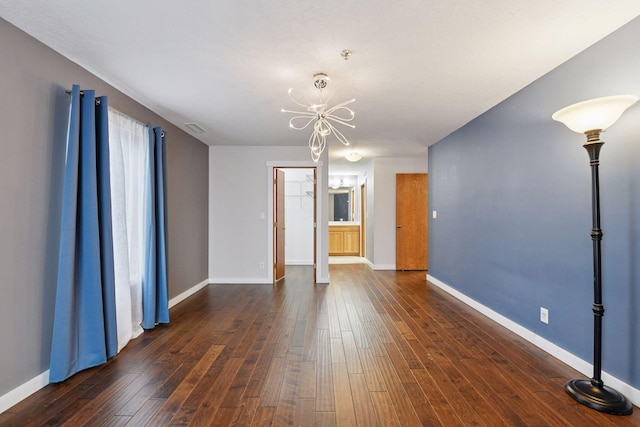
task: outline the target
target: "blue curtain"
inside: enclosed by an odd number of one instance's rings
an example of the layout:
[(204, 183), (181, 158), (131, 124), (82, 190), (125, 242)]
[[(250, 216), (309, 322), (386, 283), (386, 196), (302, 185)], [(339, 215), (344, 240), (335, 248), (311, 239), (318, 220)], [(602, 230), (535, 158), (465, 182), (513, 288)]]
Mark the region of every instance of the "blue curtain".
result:
[(150, 173), (148, 177), (145, 219), (146, 227), (145, 234), (146, 264), (142, 287), (143, 315), (142, 328), (147, 329), (154, 328), (157, 323), (169, 323), (167, 279), (166, 246), (166, 148), (165, 137), (161, 127), (153, 128), (149, 124), (149, 141), (150, 145), (149, 156), (149, 167)]
[(57, 284), (50, 366), (50, 382), (60, 382), (81, 370), (101, 364), (117, 353), (113, 251), (111, 224), (108, 133), (108, 110), (106, 97), (96, 98), (94, 90), (86, 90), (81, 97), (79, 86), (74, 85), (72, 90), (68, 132), (63, 194), (60, 245)]

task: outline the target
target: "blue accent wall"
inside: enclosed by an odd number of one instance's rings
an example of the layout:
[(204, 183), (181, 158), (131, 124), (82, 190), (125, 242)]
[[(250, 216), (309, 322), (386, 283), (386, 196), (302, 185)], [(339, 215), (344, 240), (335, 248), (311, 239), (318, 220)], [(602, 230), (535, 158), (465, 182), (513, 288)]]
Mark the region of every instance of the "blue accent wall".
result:
[[(539, 79), (455, 132), (429, 148), (429, 202), (431, 210), (437, 210), (437, 219), (429, 219), (430, 275), (588, 362), (593, 362), (593, 280), (591, 226), (591, 189), (589, 159), (583, 145), (587, 139), (550, 118), (556, 110), (576, 102), (597, 97), (624, 94), (640, 95), (640, 17), (636, 19)], [(640, 193), (640, 102), (628, 110), (616, 124), (601, 135), (605, 143), (600, 156), (600, 180), (603, 239), (604, 332), (603, 370), (636, 388), (640, 388)], [(549, 325), (539, 322), (540, 306), (549, 308)]]

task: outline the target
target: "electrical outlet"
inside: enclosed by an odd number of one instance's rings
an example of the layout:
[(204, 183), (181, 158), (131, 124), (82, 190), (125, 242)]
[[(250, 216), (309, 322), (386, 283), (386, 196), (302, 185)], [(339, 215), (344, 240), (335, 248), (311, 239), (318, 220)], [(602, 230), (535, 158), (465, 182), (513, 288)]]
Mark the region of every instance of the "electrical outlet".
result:
[(263, 270), (265, 268), (265, 264), (264, 262), (260, 262), (259, 265), (259, 269)]
[(549, 322), (549, 316), (548, 309), (543, 307), (540, 307), (540, 321), (546, 324), (550, 323)]

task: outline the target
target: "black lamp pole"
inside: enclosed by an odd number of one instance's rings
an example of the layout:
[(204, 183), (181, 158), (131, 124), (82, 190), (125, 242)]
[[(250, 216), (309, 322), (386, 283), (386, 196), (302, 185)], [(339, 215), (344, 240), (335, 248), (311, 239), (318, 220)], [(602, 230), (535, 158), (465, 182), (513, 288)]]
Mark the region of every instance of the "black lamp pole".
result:
[(567, 382), (564, 389), (577, 401), (593, 409), (613, 415), (627, 415), (632, 413), (633, 407), (629, 400), (623, 395), (610, 387), (605, 386), (601, 378), (602, 358), (602, 319), (605, 311), (602, 301), (601, 243), (603, 234), (600, 225), (599, 171), (599, 152), (604, 143), (600, 138), (600, 130), (592, 130), (585, 133), (587, 137), (587, 142), (584, 146), (588, 153), (590, 158), (592, 185), (592, 227), (591, 236), (593, 243), (593, 265), (594, 299), (593, 307), (594, 319), (594, 371), (593, 376), (590, 380), (580, 379), (574, 379)]

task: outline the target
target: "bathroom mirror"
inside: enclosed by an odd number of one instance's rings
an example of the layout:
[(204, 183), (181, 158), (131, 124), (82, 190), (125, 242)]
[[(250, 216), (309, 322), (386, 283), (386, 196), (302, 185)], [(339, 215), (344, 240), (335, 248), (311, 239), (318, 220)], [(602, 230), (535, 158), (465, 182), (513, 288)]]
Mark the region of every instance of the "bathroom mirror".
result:
[(338, 189), (329, 191), (329, 221), (352, 221), (351, 209), (352, 203), (350, 199), (349, 189), (344, 189), (344, 191)]
[(358, 195), (356, 190), (357, 186), (357, 175), (329, 175), (329, 221), (351, 222), (355, 221), (359, 221)]

